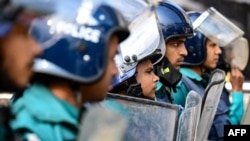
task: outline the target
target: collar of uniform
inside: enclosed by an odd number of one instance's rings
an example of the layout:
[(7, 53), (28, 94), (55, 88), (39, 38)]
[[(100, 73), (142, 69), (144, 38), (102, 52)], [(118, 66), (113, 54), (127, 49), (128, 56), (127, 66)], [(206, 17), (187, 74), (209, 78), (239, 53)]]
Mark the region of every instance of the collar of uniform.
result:
[(156, 86), (157, 86), (156, 91), (160, 90), (163, 85), (160, 81), (157, 81)]
[(202, 77), (194, 71), (192, 69), (185, 67), (184, 67), (180, 69), (180, 72), (184, 75), (190, 78), (191, 79), (195, 80), (199, 82), (200, 81), (202, 81)]
[(41, 84), (37, 83), (33, 83), (29, 88), (24, 91), (24, 95), (18, 100), (14, 103), (13, 107), (14, 109), (14, 113), (18, 113), (19, 110), (23, 110), (24, 107), (27, 111), (29, 113), (33, 116), (39, 120), (49, 122), (56, 122), (54, 123), (62, 122), (66, 122), (72, 124), (77, 127), (78, 123), (77, 121), (79, 112), (77, 108), (63, 100), (59, 99), (53, 95), (51, 91), (45, 86)]

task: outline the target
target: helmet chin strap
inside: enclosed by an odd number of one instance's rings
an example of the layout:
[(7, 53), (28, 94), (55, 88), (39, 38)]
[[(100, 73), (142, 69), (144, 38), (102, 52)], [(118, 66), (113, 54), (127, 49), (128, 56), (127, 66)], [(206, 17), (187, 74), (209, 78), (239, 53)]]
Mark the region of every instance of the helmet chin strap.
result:
[(141, 98), (146, 98), (143, 94), (142, 90), (141, 85), (140, 83), (135, 83), (137, 84), (130, 84), (130, 85), (127, 91), (127, 94), (130, 96)]
[(128, 79), (129, 83), (128, 82), (129, 86), (126, 92), (127, 94), (127, 95), (140, 98), (146, 98), (143, 93), (143, 91), (141, 87), (141, 84), (139, 83), (137, 83), (137, 81), (135, 77), (134, 75), (132, 78), (131, 77), (129, 81)]
[(74, 93), (74, 97), (76, 98), (77, 106), (80, 106), (77, 108), (81, 108), (82, 106), (82, 96), (80, 91), (79, 84), (78, 84), (74, 82), (69, 82), (70, 86)]
[(76, 96), (77, 103), (80, 107), (82, 104), (82, 96), (79, 90), (75, 92)]
[(227, 63), (224, 62), (220, 64), (216, 67), (223, 70), (224, 71), (226, 72), (224, 73), (230, 72), (231, 68), (231, 65)]

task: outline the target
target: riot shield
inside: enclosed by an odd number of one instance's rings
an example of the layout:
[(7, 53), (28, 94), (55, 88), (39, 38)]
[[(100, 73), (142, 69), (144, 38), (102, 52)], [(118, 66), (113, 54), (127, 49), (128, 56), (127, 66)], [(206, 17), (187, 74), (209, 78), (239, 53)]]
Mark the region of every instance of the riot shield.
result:
[(127, 126), (127, 121), (125, 117), (120, 114), (96, 104), (90, 107), (84, 115), (81, 120), (80, 128), (78, 136), (77, 141), (122, 141), (123, 137), (125, 131)]
[(201, 107), (202, 101), (202, 97), (196, 92), (192, 90), (188, 93), (186, 100), (185, 109), (181, 114), (179, 119), (177, 137), (177, 141), (195, 141), (195, 135), (198, 125), (200, 117)]
[(208, 137), (209, 132), (212, 125), (213, 120), (217, 109), (224, 85), (225, 76), (225, 72), (219, 69), (216, 69), (212, 74), (208, 85), (205, 90), (205, 94), (202, 102), (201, 117), (199, 122), (197, 131), (196, 136), (196, 140), (199, 141), (206, 141)]
[(115, 102), (120, 104), (127, 112), (128, 122), (128, 127), (125, 133), (123, 141), (146, 141), (144, 140), (153, 141), (172, 141), (176, 140), (176, 136), (178, 117), (178, 106), (171, 104), (158, 102), (150, 100), (133, 97), (122, 95), (109, 93), (108, 96), (105, 101), (108, 102), (112, 101), (111, 102), (115, 101)]

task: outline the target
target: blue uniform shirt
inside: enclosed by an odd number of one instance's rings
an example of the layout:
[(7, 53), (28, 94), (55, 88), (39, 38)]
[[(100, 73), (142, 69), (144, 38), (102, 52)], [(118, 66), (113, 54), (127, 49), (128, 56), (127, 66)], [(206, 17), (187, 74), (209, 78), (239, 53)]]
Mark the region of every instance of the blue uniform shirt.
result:
[[(178, 104), (184, 107), (185, 107), (185, 104), (186, 98), (189, 92), (189, 90), (185, 84), (181, 81), (177, 84), (176, 91), (177, 92), (173, 92), (172, 90), (174, 101), (173, 99), (173, 103)], [(202, 77), (190, 69), (185, 68), (181, 68), (180, 71), (183, 75), (187, 76), (191, 79), (197, 82), (198, 87), (203, 87), (201, 83), (202, 83)]]
[(155, 93), (156, 97), (156, 101), (158, 101), (168, 103), (172, 103), (172, 97), (171, 90), (170, 88), (165, 86), (159, 81), (157, 83), (156, 95)]

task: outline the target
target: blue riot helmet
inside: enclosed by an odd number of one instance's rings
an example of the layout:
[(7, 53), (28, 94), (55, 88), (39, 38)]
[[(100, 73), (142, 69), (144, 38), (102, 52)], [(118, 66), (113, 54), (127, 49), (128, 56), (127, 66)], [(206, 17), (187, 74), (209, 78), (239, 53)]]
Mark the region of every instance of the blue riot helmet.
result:
[[(200, 65), (205, 62), (206, 56), (206, 43), (207, 37), (205, 36), (200, 32), (196, 30), (195, 31), (195, 35), (192, 37), (187, 39), (185, 43), (186, 48), (188, 53), (188, 55), (184, 58), (183, 65), (188, 66), (195, 66)], [(191, 12), (187, 12), (187, 13), (190, 18), (192, 22), (192, 23), (200, 16), (202, 12), (189, 11)]]
[(186, 14), (184, 10), (182, 8), (175, 4), (170, 2), (160, 2), (158, 8), (157, 6), (156, 12), (163, 36), (165, 40), (166, 41), (167, 41), (171, 38), (176, 37), (188, 37), (193, 36), (193, 29), (192, 24), (189, 18)]
[(0, 37), (2, 37), (4, 36), (11, 30), (13, 23), (18, 22), (20, 23), (29, 25), (32, 20), (36, 17), (39, 17), (45, 15), (50, 14), (56, 11), (56, 1), (50, 0), (36, 0), (32, 1), (22, 0), (1, 0), (0, 3)]
[[(43, 73), (63, 78), (82, 83), (93, 83), (100, 79), (103, 75), (107, 64), (108, 42), (112, 34), (118, 35), (119, 41), (120, 43), (129, 36), (129, 31), (127, 27), (128, 23), (131, 22), (121, 11), (130, 10), (135, 11), (133, 16), (137, 16), (135, 10), (140, 11), (137, 7), (132, 7), (138, 1), (130, 1), (122, 0), (117, 3), (113, 3), (105, 0), (85, 0), (83, 1), (72, 1), (71, 6), (70, 4), (71, 11), (65, 12), (63, 6), (60, 11), (52, 16), (34, 21), (31, 30), (31, 32), (42, 45), (44, 49), (43, 53), (39, 59), (35, 63), (35, 71), (39, 73)], [(142, 9), (145, 8), (142, 4)]]
[(210, 8), (203, 12), (198, 12), (194, 11), (192, 12), (188, 12), (189, 17), (191, 18), (192, 22), (196, 35), (196, 36), (190, 39), (187, 39), (186, 44), (188, 55), (185, 59), (184, 61), (184, 65), (198, 65), (203, 64), (206, 58), (206, 47), (205, 43), (208, 37), (211, 41), (218, 43), (220, 47), (226, 47), (241, 37), (244, 33), (240, 28), (235, 25), (218, 11), (215, 8), (211, 7)]
[(225, 47), (236, 40), (244, 34), (244, 31), (243, 31), (228, 19), (222, 14), (214, 8), (212, 7), (211, 7), (205, 11), (192, 23), (193, 25), (194, 30), (197, 30), (203, 34), (207, 37), (212, 41), (218, 43), (220, 47)]
[[(68, 23), (63, 21), (59, 21), (53, 17), (36, 21), (33, 25), (34, 26), (33, 33), (37, 33), (40, 29), (44, 29), (44, 27), (38, 28), (40, 27), (35, 27), (36, 25), (41, 26), (46, 25), (47, 21), (53, 20), (55, 21), (51, 21), (57, 24), (54, 30), (61, 30), (60, 32), (65, 35), (57, 35), (60, 37), (52, 37), (56, 41), (45, 49), (40, 57), (40, 59), (36, 60), (35, 67), (35, 71), (40, 73), (44, 73), (64, 78), (78, 82), (85, 83), (90, 83), (98, 80), (103, 74), (106, 68), (108, 48), (107, 49), (109, 38), (114, 34), (118, 34), (119, 41), (123, 41), (129, 34), (129, 32), (120, 16), (115, 10), (110, 7), (105, 5), (101, 5), (92, 15), (95, 20), (96, 24), (92, 25), (84, 24), (86, 25), (76, 25), (73, 23)], [(104, 17), (104, 19), (100, 19), (100, 15)], [(49, 32), (50, 29), (44, 32)]]

